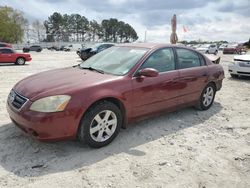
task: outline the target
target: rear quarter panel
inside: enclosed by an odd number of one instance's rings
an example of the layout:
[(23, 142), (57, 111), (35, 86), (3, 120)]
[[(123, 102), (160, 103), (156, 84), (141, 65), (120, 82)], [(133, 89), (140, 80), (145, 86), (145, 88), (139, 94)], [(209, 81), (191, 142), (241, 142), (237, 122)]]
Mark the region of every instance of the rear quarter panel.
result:
[(208, 71), (209, 79), (208, 77), (209, 82), (213, 82), (217, 85), (216, 86), (217, 91), (221, 89), (222, 85), (222, 82), (225, 77), (224, 75), (224, 71), (222, 66), (218, 64), (213, 64), (213, 63), (209, 65), (208, 66)]

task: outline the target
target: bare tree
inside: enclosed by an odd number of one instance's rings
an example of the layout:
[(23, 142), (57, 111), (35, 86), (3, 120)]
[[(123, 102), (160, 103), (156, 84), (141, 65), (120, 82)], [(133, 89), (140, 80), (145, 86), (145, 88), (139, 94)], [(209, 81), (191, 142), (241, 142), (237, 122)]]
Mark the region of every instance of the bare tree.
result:
[(45, 27), (44, 26), (39, 20), (35, 20), (32, 24), (32, 26), (34, 30), (35, 34), (36, 33), (38, 41), (40, 42), (41, 40), (41, 36), (44, 31), (45, 31)]

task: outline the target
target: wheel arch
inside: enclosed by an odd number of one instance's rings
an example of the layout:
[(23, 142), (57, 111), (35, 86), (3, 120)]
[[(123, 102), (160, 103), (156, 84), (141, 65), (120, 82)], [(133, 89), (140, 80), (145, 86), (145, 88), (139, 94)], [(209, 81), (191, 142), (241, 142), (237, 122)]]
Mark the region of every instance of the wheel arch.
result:
[[(94, 106), (99, 104), (100, 103), (104, 101), (107, 101), (112, 103), (116, 105), (120, 110), (122, 114), (123, 120), (122, 124), (122, 128), (126, 128), (127, 119), (126, 116), (126, 109), (122, 101), (119, 99), (115, 97), (105, 97), (97, 100), (87, 107), (87, 110), (82, 114), (82, 118), (86, 113), (86, 112)], [(80, 127), (80, 124), (79, 125)]]
[(210, 84), (212, 84), (215, 88), (217, 90), (216, 82), (214, 81), (210, 81), (210, 83), (209, 81), (207, 85)]
[(26, 62), (26, 58), (22, 56), (18, 56), (17, 58), (16, 56), (15, 62), (13, 63), (18, 64), (17, 61), (17, 60), (21, 58), (25, 61), (24, 62), (23, 66)]
[(16, 61), (20, 58), (24, 59), (26, 62), (26, 58), (22, 56), (18, 56), (17, 58), (16, 56)]

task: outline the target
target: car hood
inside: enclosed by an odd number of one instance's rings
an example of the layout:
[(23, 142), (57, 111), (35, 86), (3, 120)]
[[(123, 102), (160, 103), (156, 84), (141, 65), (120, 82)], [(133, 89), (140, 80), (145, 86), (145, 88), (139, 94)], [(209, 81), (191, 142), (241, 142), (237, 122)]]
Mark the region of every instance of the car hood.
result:
[(65, 94), (69, 94), (75, 91), (86, 88), (119, 78), (119, 76), (115, 76), (107, 74), (103, 74), (96, 72), (88, 70), (81, 69), (78, 67), (71, 67), (69, 68), (57, 69), (36, 74), (28, 77), (22, 80), (15, 85), (14, 90), (25, 97), (29, 98), (32, 101), (37, 100), (38, 98), (55, 95)]
[(234, 57), (235, 60), (250, 61), (250, 55), (237, 55), (235, 56)]

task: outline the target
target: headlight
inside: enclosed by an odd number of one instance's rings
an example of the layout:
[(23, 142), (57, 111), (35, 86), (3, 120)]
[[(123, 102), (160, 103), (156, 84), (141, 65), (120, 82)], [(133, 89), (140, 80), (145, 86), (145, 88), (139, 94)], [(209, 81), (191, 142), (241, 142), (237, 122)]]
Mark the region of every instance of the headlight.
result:
[(41, 112), (56, 112), (63, 111), (67, 105), (71, 97), (67, 95), (59, 95), (55, 96), (52, 96), (39, 99), (36, 101), (31, 105), (30, 110)]

